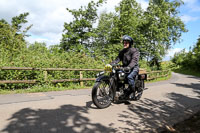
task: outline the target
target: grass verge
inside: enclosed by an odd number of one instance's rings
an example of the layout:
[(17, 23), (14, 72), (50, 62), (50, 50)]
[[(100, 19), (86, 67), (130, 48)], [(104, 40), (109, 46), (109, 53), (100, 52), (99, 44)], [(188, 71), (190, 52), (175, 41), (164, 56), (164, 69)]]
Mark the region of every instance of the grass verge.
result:
[(24, 93), (31, 93), (44, 92), (57, 91), (72, 90), (79, 89), (83, 89), (83, 88), (85, 89), (90, 88), (92, 87), (85, 86), (75, 85), (71, 85), (67, 87), (59, 87), (47, 85), (36, 85), (30, 88), (24, 89), (9, 90), (7, 89), (0, 89), (0, 94), (9, 94)]
[(146, 81), (145, 83), (150, 83), (162, 81), (167, 80), (171, 78), (171, 72), (167, 77), (163, 77), (151, 80)]
[(200, 121), (200, 111), (198, 112), (189, 118), (183, 121), (176, 124), (172, 127), (171, 128), (167, 128), (167, 129), (161, 132), (162, 133), (200, 133), (200, 127), (199, 129)]
[(171, 71), (173, 71), (177, 73), (186, 74), (187, 75), (191, 75), (195, 76), (200, 77), (200, 72), (199, 71), (191, 70), (184, 68), (176, 68)]

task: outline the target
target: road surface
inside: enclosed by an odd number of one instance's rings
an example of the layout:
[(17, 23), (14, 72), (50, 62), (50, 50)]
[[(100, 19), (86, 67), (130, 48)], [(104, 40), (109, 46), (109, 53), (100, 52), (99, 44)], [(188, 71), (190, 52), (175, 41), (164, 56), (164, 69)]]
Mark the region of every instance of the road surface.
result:
[(170, 126), (189, 117), (196, 112), (200, 110), (200, 78), (197, 77), (173, 73), (170, 80), (153, 83), (146, 83), (147, 91), (146, 89), (140, 101), (132, 101), (128, 104), (123, 103), (119, 104), (112, 104), (109, 108), (103, 109), (98, 109), (91, 103), (91, 89), (74, 90), (57, 92), (36, 93), (26, 94), (18, 94), (0, 95), (0, 132), (3, 133), (80, 133), (112, 133), (116, 133), (159, 132), (164, 126)]

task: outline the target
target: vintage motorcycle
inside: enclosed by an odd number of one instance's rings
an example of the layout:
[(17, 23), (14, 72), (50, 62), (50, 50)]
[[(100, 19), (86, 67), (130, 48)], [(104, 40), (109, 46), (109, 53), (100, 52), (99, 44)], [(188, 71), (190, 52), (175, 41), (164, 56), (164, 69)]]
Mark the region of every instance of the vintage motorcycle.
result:
[[(104, 71), (97, 74), (96, 82), (92, 89), (92, 100), (94, 104), (96, 107), (101, 109), (106, 108), (110, 106), (112, 102), (115, 103), (117, 103), (121, 101), (126, 101), (131, 99), (127, 99), (127, 95), (126, 94), (128, 89), (128, 85), (127, 76), (130, 72), (131, 71), (127, 72), (118, 64), (114, 64), (113, 66), (112, 64), (112, 69), (108, 71)], [(148, 79), (147, 78), (147, 74), (138, 74), (135, 79), (135, 100), (139, 100), (141, 97), (143, 93), (143, 91), (145, 87), (144, 80)], [(106, 74), (107, 72), (107, 76)]]

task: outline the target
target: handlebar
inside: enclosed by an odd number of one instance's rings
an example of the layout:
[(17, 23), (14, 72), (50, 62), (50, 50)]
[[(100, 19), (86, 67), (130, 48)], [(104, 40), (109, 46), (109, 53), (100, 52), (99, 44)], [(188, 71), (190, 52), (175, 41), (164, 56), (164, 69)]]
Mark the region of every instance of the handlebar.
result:
[(125, 73), (130, 73), (131, 71), (130, 69), (128, 72), (124, 70), (124, 68), (119, 64), (112, 64), (112, 66), (116, 71), (120, 71), (120, 70), (124, 72)]
[(112, 64), (112, 67), (121, 67), (121, 65), (119, 64)]

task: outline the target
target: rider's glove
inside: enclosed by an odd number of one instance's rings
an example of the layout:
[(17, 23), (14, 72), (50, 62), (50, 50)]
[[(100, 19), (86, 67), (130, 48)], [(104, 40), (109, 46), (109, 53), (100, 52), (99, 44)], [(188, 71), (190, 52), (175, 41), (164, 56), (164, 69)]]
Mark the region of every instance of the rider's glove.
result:
[(112, 66), (110, 64), (106, 64), (104, 70), (107, 71), (112, 71)]
[(125, 67), (123, 68), (125, 72), (130, 72), (131, 68), (129, 67)]

